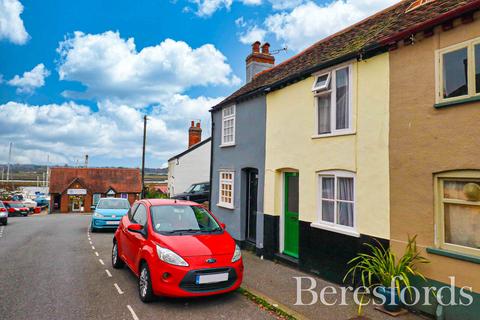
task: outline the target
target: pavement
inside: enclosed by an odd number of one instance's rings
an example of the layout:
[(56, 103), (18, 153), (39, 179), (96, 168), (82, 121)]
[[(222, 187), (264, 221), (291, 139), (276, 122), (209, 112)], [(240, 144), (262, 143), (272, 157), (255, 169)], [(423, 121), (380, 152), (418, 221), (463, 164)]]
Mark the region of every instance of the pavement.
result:
[[(300, 320), (302, 319), (343, 320), (354, 318), (358, 316), (358, 308), (354, 301), (352, 292), (346, 290), (345, 299), (345, 305), (340, 305), (342, 299), (340, 286), (303, 272), (289, 266), (268, 260), (264, 260), (249, 251), (243, 251), (243, 259), (245, 267), (244, 280), (242, 286), (245, 289), (252, 292), (258, 296), (263, 297), (271, 304), (280, 308)], [(294, 277), (311, 277), (316, 281), (315, 292), (319, 295), (321, 290), (328, 286), (334, 287), (337, 293), (328, 295), (325, 300), (326, 304), (331, 304), (336, 300), (338, 303), (328, 306), (319, 299), (316, 303), (309, 305), (313, 300), (311, 293), (306, 292), (301, 296), (303, 305), (296, 305), (297, 299), (297, 281)], [(374, 309), (373, 303), (363, 307), (363, 316), (368, 319), (393, 320), (391, 319), (406, 320), (430, 319), (410, 313), (400, 316), (394, 318), (379, 311)], [(301, 288), (308, 289), (311, 284), (310, 280), (303, 279)]]
[(186, 299), (160, 299), (150, 304), (144, 304), (138, 298), (136, 277), (126, 268), (120, 270), (112, 269), (110, 259), (113, 232), (87, 233), (91, 216), (75, 214), (53, 214), (9, 218), (9, 225), (0, 228), (0, 319), (33, 319), (37, 320), (64, 319), (124, 319), (128, 320), (161, 319), (246, 319), (276, 319), (275, 315), (263, 309), (238, 292), (208, 298)]

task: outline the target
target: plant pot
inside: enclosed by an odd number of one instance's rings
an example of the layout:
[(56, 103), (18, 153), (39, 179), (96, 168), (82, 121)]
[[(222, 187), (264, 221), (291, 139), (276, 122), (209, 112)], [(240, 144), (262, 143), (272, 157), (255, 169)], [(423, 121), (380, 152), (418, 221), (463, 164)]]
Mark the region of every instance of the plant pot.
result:
[(380, 286), (377, 292), (382, 296), (385, 298), (385, 302), (383, 306), (387, 311), (392, 312), (398, 312), (401, 308), (401, 304), (397, 289), (395, 288), (390, 288), (382, 286)]

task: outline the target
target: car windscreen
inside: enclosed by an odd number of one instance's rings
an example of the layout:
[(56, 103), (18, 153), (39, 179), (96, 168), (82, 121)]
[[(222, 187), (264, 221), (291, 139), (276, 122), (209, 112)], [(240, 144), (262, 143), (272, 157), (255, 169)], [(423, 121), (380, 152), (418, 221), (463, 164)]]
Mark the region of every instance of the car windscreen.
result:
[(181, 232), (204, 233), (214, 232), (223, 230), (206, 209), (196, 206), (153, 206), (150, 208), (152, 220), (154, 230), (159, 233), (172, 233), (172, 234)]
[(130, 207), (128, 200), (122, 199), (101, 199), (98, 204), (96, 208), (99, 209), (129, 209)]

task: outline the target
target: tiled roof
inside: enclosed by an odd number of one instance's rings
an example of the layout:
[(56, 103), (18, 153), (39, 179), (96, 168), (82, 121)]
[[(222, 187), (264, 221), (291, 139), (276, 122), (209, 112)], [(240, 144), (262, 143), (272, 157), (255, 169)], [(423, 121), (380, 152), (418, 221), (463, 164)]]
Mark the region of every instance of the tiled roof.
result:
[(75, 180), (86, 187), (90, 193), (106, 193), (110, 188), (114, 189), (117, 193), (140, 193), (142, 189), (141, 182), (141, 175), (139, 169), (121, 168), (81, 168), (59, 167), (54, 167), (50, 169), (50, 193), (63, 193)]
[(234, 102), (241, 97), (262, 92), (269, 87), (285, 80), (305, 77), (310, 73), (314, 72), (330, 63), (334, 64), (343, 58), (345, 60), (354, 58), (360, 53), (368, 49), (379, 48), (386, 45), (385, 40), (421, 26), (425, 26), (427, 22), (436, 20), (445, 15), (463, 8), (471, 10), (480, 8), (480, 0), (438, 0), (426, 3), (412, 11), (406, 12), (409, 7), (415, 0), (405, 0), (339, 32), (320, 41), (293, 57), (274, 67), (256, 75), (254, 79), (235, 92), (217, 105), (217, 107)]

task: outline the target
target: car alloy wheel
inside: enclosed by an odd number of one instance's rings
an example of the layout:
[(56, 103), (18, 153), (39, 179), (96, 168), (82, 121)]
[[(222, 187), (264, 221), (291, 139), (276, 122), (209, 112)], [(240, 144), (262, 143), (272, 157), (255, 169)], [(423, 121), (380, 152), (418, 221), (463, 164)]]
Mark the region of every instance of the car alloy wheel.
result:
[(118, 255), (118, 246), (116, 240), (113, 245), (112, 252), (112, 266), (117, 269), (119, 269), (123, 267), (124, 265), (124, 263)]
[(146, 268), (143, 268), (140, 277), (140, 293), (142, 297), (145, 297), (147, 293), (148, 279), (148, 272)]
[(145, 262), (141, 266), (141, 267), (138, 285), (140, 300), (146, 303), (153, 301), (154, 297), (152, 290), (152, 284), (149, 271), (148, 266)]

